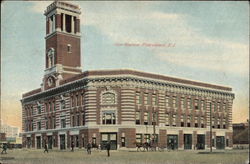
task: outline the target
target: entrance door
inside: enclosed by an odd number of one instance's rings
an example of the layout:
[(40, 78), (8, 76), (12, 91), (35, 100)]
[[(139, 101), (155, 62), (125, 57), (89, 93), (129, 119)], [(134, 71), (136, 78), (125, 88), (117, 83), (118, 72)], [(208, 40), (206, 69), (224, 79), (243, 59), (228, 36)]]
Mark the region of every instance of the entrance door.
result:
[(170, 149), (178, 149), (178, 135), (167, 135), (167, 148)]
[(197, 143), (196, 148), (199, 149), (205, 149), (205, 135), (197, 135)]
[(184, 134), (184, 149), (192, 149), (192, 134)]
[(110, 142), (111, 150), (116, 150), (117, 148), (117, 133), (101, 133), (101, 145), (102, 149), (106, 149), (106, 145), (109, 141)]
[(36, 137), (37, 145), (37, 149), (41, 149), (41, 137), (39, 136)]
[(225, 140), (224, 136), (216, 136), (216, 149), (225, 149)]
[(30, 148), (31, 144), (31, 138), (29, 137), (27, 137), (27, 148)]
[(53, 142), (52, 137), (53, 136), (48, 136), (48, 149), (52, 149)]
[(61, 151), (63, 149), (65, 149), (65, 135), (60, 135), (60, 147)]

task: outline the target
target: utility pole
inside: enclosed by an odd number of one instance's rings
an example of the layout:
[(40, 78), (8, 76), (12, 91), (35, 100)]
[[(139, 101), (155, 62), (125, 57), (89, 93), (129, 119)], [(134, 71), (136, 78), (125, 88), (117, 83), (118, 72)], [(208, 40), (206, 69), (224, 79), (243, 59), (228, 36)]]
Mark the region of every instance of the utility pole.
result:
[(212, 105), (210, 102), (210, 153), (212, 153)]

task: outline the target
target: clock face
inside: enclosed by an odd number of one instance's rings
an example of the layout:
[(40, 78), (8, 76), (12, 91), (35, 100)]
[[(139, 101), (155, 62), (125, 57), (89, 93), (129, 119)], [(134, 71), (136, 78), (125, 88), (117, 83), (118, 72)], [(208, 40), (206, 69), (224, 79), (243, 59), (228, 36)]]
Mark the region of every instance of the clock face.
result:
[(49, 77), (47, 81), (48, 86), (50, 87), (54, 84), (54, 80), (53, 77)]

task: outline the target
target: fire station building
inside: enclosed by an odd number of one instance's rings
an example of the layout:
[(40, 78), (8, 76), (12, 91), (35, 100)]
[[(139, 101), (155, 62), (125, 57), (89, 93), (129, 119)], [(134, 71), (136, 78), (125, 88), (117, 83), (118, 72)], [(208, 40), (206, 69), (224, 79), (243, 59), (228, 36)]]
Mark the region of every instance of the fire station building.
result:
[(46, 46), (45, 59), (46, 63), (42, 85), (39, 88), (23, 94), (21, 101), (22, 105), (23, 137), (23, 147), (41, 149), (46, 141), (50, 149), (66, 149), (70, 148), (72, 141), (77, 148), (83, 148), (90, 140), (93, 144), (100, 145), (104, 145), (109, 141), (111, 144), (111, 149), (129, 149), (135, 148), (135, 143), (150, 142), (154, 136), (158, 146), (166, 147), (172, 143), (176, 149), (206, 149), (210, 148), (210, 124), (212, 127), (212, 146), (216, 149), (228, 149), (232, 148), (232, 107), (234, 96), (230, 87), (211, 84), (139, 71), (127, 69), (113, 70), (104, 70), (82, 71), (81, 66), (81, 47), (80, 20), (79, 16), (81, 12), (79, 7), (70, 3), (56, 1), (47, 7), (44, 14), (46, 17)]

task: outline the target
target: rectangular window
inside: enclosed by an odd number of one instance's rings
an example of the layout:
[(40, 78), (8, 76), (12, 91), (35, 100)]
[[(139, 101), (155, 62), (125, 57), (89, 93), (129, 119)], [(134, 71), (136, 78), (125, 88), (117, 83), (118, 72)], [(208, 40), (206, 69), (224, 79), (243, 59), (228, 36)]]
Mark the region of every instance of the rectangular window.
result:
[(77, 126), (80, 126), (80, 115), (78, 113), (77, 118)]
[(218, 111), (222, 112), (221, 111), (221, 103), (219, 102), (217, 102), (217, 107)]
[(184, 127), (184, 118), (182, 114), (181, 116), (181, 121), (180, 119), (181, 123), (181, 127)]
[(190, 109), (192, 108), (191, 99), (189, 97), (187, 100), (187, 108)]
[(125, 147), (125, 137), (121, 137), (121, 147)]
[(72, 47), (69, 43), (67, 46), (67, 49), (68, 53), (71, 53), (72, 49)]
[(82, 113), (82, 125), (85, 125), (85, 115), (86, 114)]
[(169, 114), (166, 114), (165, 117), (165, 126), (169, 126)]
[(169, 107), (170, 105), (170, 98), (171, 97), (167, 96), (166, 95), (165, 102), (166, 107)]
[(226, 103), (223, 103), (222, 110), (223, 108), (223, 112), (226, 112)]
[(61, 100), (60, 102), (60, 106), (61, 110), (65, 109), (65, 100)]
[(56, 127), (56, 118), (54, 116), (53, 125), (54, 130)]
[(152, 103), (153, 105), (157, 105), (158, 103), (157, 96), (158, 95), (154, 94), (152, 96)]
[(187, 127), (191, 127), (191, 122), (190, 124), (191, 120), (190, 116), (188, 116), (187, 119)]
[(79, 106), (79, 101), (78, 97), (80, 96), (76, 95), (75, 98), (76, 106)]
[(41, 121), (37, 122), (37, 130), (41, 130), (41, 122), (39, 122)]
[(52, 108), (53, 104), (52, 102), (49, 102), (49, 111), (52, 112), (53, 110), (53, 106)]
[(155, 122), (156, 125), (158, 121), (158, 113), (156, 112), (154, 112), (152, 116), (153, 116), (152, 119), (152, 126)]
[(55, 105), (53, 105), (54, 109), (55, 112), (56, 110), (56, 102), (55, 100), (53, 104)]
[(61, 128), (66, 128), (66, 119), (64, 118), (65, 119), (61, 119)]
[(201, 100), (201, 110), (205, 110), (205, 107), (204, 100)]
[(139, 125), (140, 123), (140, 112), (138, 111), (136, 111), (136, 124)]
[(200, 109), (199, 108), (198, 99), (195, 99), (194, 104), (195, 111), (196, 110)]
[(140, 92), (136, 92), (136, 104), (142, 104), (142, 100)]
[(74, 107), (74, 98), (75, 97), (71, 96), (71, 107)]
[(175, 113), (172, 117), (172, 126), (176, 126), (176, 116)]
[(75, 116), (73, 114), (71, 118), (73, 118), (71, 120), (71, 124), (73, 128), (75, 125)]
[(148, 125), (149, 117), (149, 113), (148, 112), (144, 112), (144, 125)]
[(184, 98), (181, 98), (181, 109), (184, 109)]
[(46, 125), (46, 129), (50, 128), (49, 127), (48, 125), (48, 121), (47, 119), (45, 123)]
[(82, 92), (81, 97), (81, 104), (83, 107), (84, 103), (84, 94)]
[(113, 112), (103, 112), (103, 119), (102, 117), (103, 121), (102, 120), (103, 124), (108, 124), (106, 125), (112, 124), (116, 124), (116, 120), (115, 113)]
[(220, 129), (220, 124), (219, 125), (218, 123), (217, 128)]
[(173, 98), (173, 107), (176, 108), (177, 106), (177, 97), (175, 95)]

